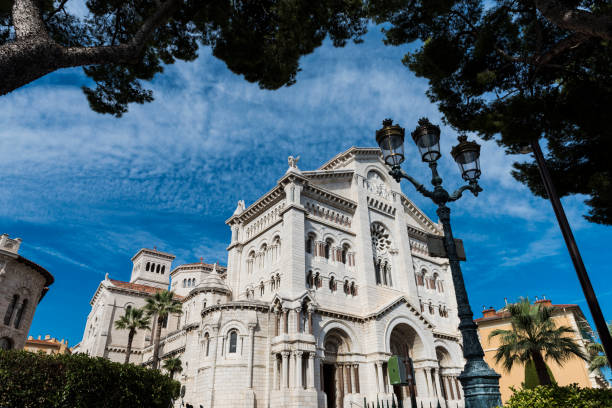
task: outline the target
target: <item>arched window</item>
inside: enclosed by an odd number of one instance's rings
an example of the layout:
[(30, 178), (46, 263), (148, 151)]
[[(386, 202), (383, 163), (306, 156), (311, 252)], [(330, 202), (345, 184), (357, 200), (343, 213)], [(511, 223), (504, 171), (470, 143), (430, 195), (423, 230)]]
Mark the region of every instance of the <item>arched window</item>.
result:
[(132, 309), (132, 305), (131, 304), (127, 304), (129, 305), (126, 305), (125, 310), (126, 310), (125, 314), (128, 314), (131, 309)]
[(330, 258), (331, 248), (332, 243), (331, 239), (327, 239), (325, 242), (324, 253), (325, 258), (328, 259)]
[(322, 285), (322, 281), (319, 273), (317, 272), (315, 275), (314, 279), (314, 283), (316, 288), (320, 288)]
[(265, 287), (263, 281), (261, 281), (259, 287), (260, 285), (260, 296), (263, 296), (265, 291)]
[(312, 254), (313, 250), (313, 237), (312, 235), (308, 235), (305, 246), (306, 245), (305, 249), (306, 253)]
[(229, 334), (229, 353), (236, 353), (237, 347), (237, 336), (238, 338), (237, 332), (236, 330), (232, 330)]
[(147, 261), (145, 270), (148, 271), (149, 271), (150, 267), (150, 262), (148, 262)]
[(422, 269), (420, 273), (417, 273), (417, 285), (422, 286), (424, 286), (424, 277), (426, 273), (426, 270), (424, 269)]
[(313, 275), (312, 271), (308, 271), (307, 275), (306, 276), (306, 287), (309, 288), (313, 288), (314, 286)]
[(253, 251), (251, 251), (248, 256), (246, 263), (247, 263), (247, 272), (248, 274), (252, 274), (253, 273), (255, 257), (255, 252)]
[(437, 290), (438, 286), (438, 275), (436, 272), (433, 276), (431, 284), (432, 285), (432, 289)]
[(344, 244), (342, 248), (341, 257), (341, 261), (344, 265), (345, 264), (347, 263), (347, 252), (348, 254), (349, 246), (346, 244)]
[(349, 293), (350, 295), (350, 285), (348, 280), (345, 280), (343, 288), (344, 289), (344, 293), (348, 295)]
[(205, 356), (208, 357), (209, 353), (209, 347), (210, 337), (208, 332), (204, 334), (205, 350)]
[(432, 303), (429, 303), (429, 312), (432, 316), (434, 313), (434, 308)]
[(197, 285), (196, 280), (196, 278), (193, 278), (193, 282), (192, 282), (194, 287)]
[(0, 337), (0, 350), (8, 350), (12, 349), (12, 341), (10, 338), (6, 337), (2, 337), (1, 339)]
[(14, 325), (14, 328), (18, 329), (20, 326), (21, 321), (26, 309), (28, 304), (28, 300), (24, 299), (21, 305), (21, 306), (17, 312)]
[(375, 274), (376, 284), (378, 285), (382, 284), (381, 273), (381, 260), (379, 259), (374, 259)]
[(329, 282), (329, 288), (331, 292), (335, 292), (336, 291), (337, 285), (334, 277), (332, 276), (331, 275)]
[(280, 288), (280, 283), (281, 281), (280, 274), (276, 274), (276, 287), (279, 288)]
[(4, 317), (4, 325), (9, 326), (15, 309), (19, 300), (19, 295), (15, 294), (13, 297), (11, 302), (8, 307)]
[(356, 282), (352, 282), (350, 286), (350, 294), (353, 296), (355, 296), (357, 292), (356, 290), (355, 283)]
[(164, 264), (161, 268), (161, 274), (164, 274), (165, 272), (165, 266)]
[(187, 281), (185, 278), (183, 281), (183, 287), (186, 287), (186, 283)]
[(156, 269), (156, 273), (160, 273), (160, 268), (161, 268), (160, 264), (157, 264)]

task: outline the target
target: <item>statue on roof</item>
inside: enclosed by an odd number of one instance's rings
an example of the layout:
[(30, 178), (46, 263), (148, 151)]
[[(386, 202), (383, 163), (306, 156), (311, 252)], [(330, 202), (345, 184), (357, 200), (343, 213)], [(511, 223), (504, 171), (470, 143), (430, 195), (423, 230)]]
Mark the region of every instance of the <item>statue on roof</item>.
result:
[(298, 169), (297, 164), (300, 158), (300, 156), (295, 157), (291, 155), (288, 158), (288, 162), (290, 170), (291, 169)]
[(236, 208), (234, 212), (234, 215), (238, 215), (242, 213), (245, 209), (245, 204), (244, 200), (239, 200)]

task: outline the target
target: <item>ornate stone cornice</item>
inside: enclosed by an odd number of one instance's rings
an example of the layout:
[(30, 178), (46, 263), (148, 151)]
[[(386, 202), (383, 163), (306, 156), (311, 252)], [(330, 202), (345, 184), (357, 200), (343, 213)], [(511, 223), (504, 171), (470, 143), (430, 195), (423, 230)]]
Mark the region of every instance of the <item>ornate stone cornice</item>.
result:
[(262, 312), (266, 312), (266, 313), (270, 311), (270, 302), (256, 301), (248, 300), (250, 301), (235, 301), (227, 303), (208, 306), (202, 310), (201, 315), (203, 317), (212, 312), (226, 310), (253, 310)]
[(460, 338), (461, 337), (449, 334), (437, 332), (433, 332), (434, 338), (459, 342)]
[(344, 152), (338, 154), (321, 166), (318, 170), (333, 170), (339, 167), (348, 163), (352, 160), (357, 156), (375, 156), (379, 158), (380, 162), (384, 164), (382, 160), (382, 155), (380, 149), (371, 147), (367, 148), (359, 147), (352, 147)]
[(284, 189), (281, 185), (277, 185), (248, 207), (243, 212), (238, 215), (234, 215), (224, 222), (229, 225), (237, 222), (245, 224), (265, 210), (280, 201), (285, 195)]
[(305, 177), (311, 180), (332, 179), (351, 179), (354, 174), (354, 170), (316, 170), (314, 171), (306, 171), (302, 173)]
[(400, 194), (400, 199), (406, 213), (412, 216), (418, 222), (424, 227), (431, 232), (438, 235), (442, 235), (442, 227), (435, 223), (423, 212), (419, 208), (414, 205), (414, 203), (403, 194)]
[(303, 195), (321, 202), (332, 206), (344, 211), (354, 214), (357, 207), (357, 203), (325, 189), (311, 184), (304, 185)]

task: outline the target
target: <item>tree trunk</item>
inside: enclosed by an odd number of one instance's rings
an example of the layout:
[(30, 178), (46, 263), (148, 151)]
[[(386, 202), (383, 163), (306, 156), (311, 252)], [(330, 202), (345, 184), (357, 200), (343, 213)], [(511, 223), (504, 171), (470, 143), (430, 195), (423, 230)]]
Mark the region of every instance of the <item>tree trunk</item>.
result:
[(533, 359), (536, 371), (540, 385), (551, 385), (551, 380), (548, 371), (547, 367), (544, 360), (539, 352), (531, 354)]
[(163, 318), (161, 318), (158, 314), (157, 320), (157, 324), (154, 337), (153, 361), (152, 363), (154, 369), (158, 369), (159, 367), (159, 353), (160, 341), (161, 331), (163, 323)]
[(125, 364), (129, 363), (129, 359), (131, 354), (132, 346), (133, 339), (136, 331), (132, 328), (129, 333), (128, 338), (127, 348), (126, 351)]

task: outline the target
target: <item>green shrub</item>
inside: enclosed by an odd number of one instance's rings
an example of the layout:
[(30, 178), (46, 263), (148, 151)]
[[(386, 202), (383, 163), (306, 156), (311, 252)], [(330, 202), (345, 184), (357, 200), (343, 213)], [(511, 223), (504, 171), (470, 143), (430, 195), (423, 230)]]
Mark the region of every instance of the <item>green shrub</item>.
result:
[(54, 355), (36, 354), (24, 351), (0, 351), (0, 407), (21, 408), (47, 407), (52, 408), (131, 408), (139, 407), (154, 408), (167, 408), (173, 398), (179, 396), (180, 384), (158, 371), (129, 364), (114, 363), (102, 358), (93, 358), (83, 354), (67, 355)]
[(517, 391), (513, 389), (514, 393), (504, 406), (504, 408), (607, 408), (612, 407), (612, 390), (607, 389), (581, 388), (575, 384), (571, 384), (573, 385), (560, 387), (555, 385), (549, 386), (538, 386), (532, 389), (523, 389)]

